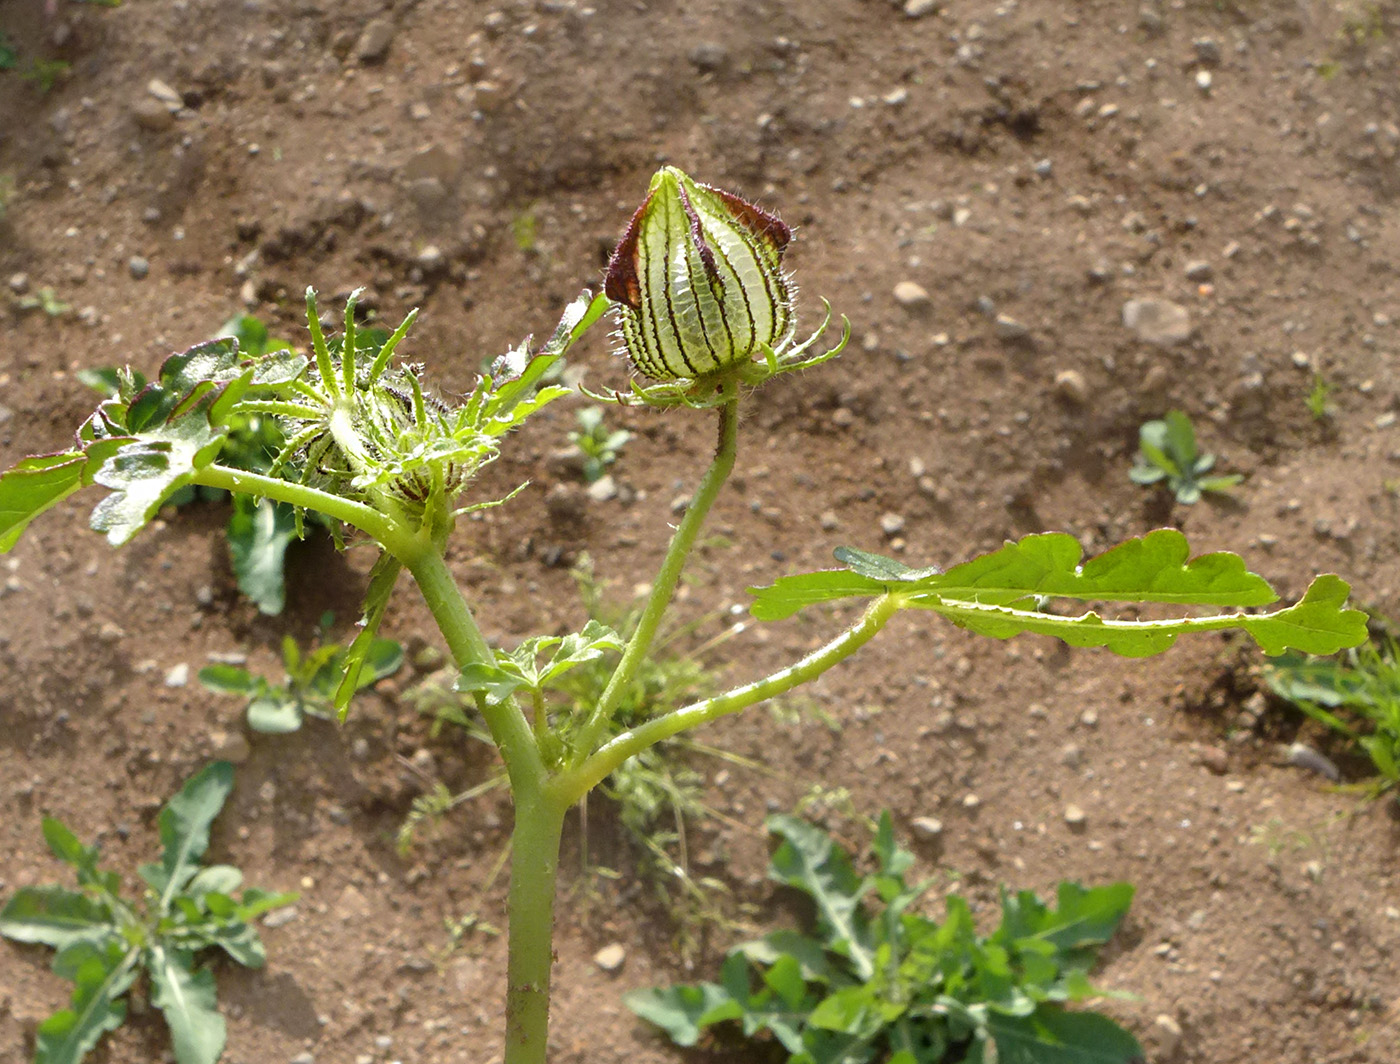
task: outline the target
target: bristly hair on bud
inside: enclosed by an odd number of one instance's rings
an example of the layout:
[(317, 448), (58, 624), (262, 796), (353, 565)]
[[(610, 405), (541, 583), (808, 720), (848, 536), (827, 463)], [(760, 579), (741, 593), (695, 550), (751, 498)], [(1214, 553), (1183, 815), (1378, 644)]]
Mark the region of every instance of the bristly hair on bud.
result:
[(793, 233), (777, 216), (729, 192), (696, 182), (676, 167), (667, 166), (653, 176), (647, 198), (633, 216), (610, 261), (603, 291), (613, 303), (623, 350), (638, 372), (661, 384), (634, 387), (630, 397), (656, 405), (716, 405), (715, 395), (730, 396), (739, 384), (756, 385), (776, 373), (811, 365), (839, 352), (846, 339), (833, 350), (811, 360), (803, 357), (826, 328), (826, 321), (807, 341), (795, 344), (794, 288), (780, 261)]

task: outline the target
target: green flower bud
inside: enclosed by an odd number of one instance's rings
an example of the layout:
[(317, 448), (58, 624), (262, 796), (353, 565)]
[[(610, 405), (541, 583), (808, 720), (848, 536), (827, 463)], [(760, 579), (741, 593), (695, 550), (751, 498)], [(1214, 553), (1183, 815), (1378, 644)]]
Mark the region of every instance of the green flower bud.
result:
[(793, 338), (793, 288), (781, 268), (782, 253), (791, 239), (791, 230), (780, 219), (733, 194), (698, 183), (675, 167), (665, 167), (652, 178), (647, 199), (634, 215), (608, 266), (604, 292), (614, 303), (626, 352), (638, 372), (659, 381), (694, 380), (771, 359)]

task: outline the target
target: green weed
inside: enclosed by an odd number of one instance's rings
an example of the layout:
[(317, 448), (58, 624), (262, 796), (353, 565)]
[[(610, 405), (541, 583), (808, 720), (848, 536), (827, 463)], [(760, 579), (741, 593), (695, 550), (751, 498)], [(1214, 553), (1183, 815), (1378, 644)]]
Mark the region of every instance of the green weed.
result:
[(812, 934), (783, 928), (729, 950), (716, 983), (634, 991), (623, 998), (632, 1011), (664, 1030), (677, 1045), (694, 1047), (714, 1025), (736, 1025), (747, 1040), (779, 1042), (790, 1064), (817, 1062), (927, 1064), (956, 1060), (1052, 1064), (1093, 1060), (1102, 1064), (1130, 1064), (1143, 1058), (1134, 1037), (1102, 1014), (1064, 1009), (1063, 1004), (1103, 995), (1088, 982), (1089, 971), (1128, 910), (1135, 889), (1125, 882), (1089, 890), (1069, 882), (1059, 884), (1057, 908), (1051, 908), (1029, 891), (1002, 895), (1002, 923), (989, 937), (978, 936), (969, 902), (954, 893), (946, 897), (946, 918), (941, 925), (912, 909), (929, 884), (911, 885), (905, 880), (914, 856), (896, 843), (889, 814), (882, 814), (874, 838), (875, 871), (860, 875), (850, 853), (823, 830), (793, 816), (770, 816), (768, 829), (782, 840), (771, 860), (770, 878), (806, 894), (817, 913)]
[[(214, 692), (247, 698), (246, 715), (248, 726), (255, 731), (270, 734), (284, 734), (298, 730), (306, 717), (336, 719), (334, 700), (339, 685), (344, 682), (349, 647), (323, 640), (331, 619), (328, 614), (322, 621), (322, 642), (313, 650), (303, 653), (292, 636), (284, 636), (282, 646), (285, 675), (281, 683), (275, 685), (239, 666), (228, 664), (214, 664), (201, 669), (198, 676), (203, 685)], [(403, 663), (402, 646), (391, 640), (374, 637), (350, 682), (356, 692), (396, 672)]]
[(1323, 421), (1331, 419), (1335, 414), (1335, 406), (1330, 398), (1336, 390), (1334, 386), (1328, 383), (1320, 373), (1315, 373), (1309, 393), (1305, 400), (1308, 411), (1315, 421)]
[(1215, 455), (1198, 453), (1194, 428), (1188, 416), (1180, 411), (1170, 411), (1163, 420), (1149, 421), (1141, 426), (1139, 437), (1140, 452), (1128, 476), (1137, 484), (1150, 485), (1165, 482), (1180, 503), (1189, 505), (1199, 501), (1204, 492), (1227, 494), (1244, 478), (1238, 474), (1208, 476), (1215, 464)]
[(118, 1028), (126, 1018), (126, 1003), (121, 1000), (144, 970), (151, 986), (150, 1000), (165, 1015), (177, 1064), (216, 1064), (226, 1039), (225, 1021), (218, 1011), (214, 975), (209, 967), (194, 967), (197, 953), (218, 947), (240, 965), (260, 969), (267, 956), (252, 922), (269, 910), (293, 903), (298, 895), (247, 889), (235, 899), (243, 874), (233, 865), (200, 866), (212, 826), (233, 786), (233, 766), (217, 761), (196, 774), (163, 809), (157, 822), (164, 850), (160, 861), (139, 867), (147, 888), (139, 901), (124, 898), (118, 873), (98, 869), (99, 847), (83, 845), (69, 828), (53, 817), (43, 819), (43, 834), (53, 854), (76, 871), (78, 891), (55, 885), (21, 888), (0, 913), (0, 934), (17, 941), (55, 948), (54, 973), (75, 983), (71, 1007), (59, 1010), (38, 1025), (35, 1064), (77, 1064), (107, 1032)]
[(612, 430), (605, 425), (603, 408), (595, 405), (576, 411), (578, 430), (569, 432), (568, 439), (583, 457), (582, 468), (584, 479), (590, 484), (599, 480), (618, 457), (622, 448), (631, 438), (631, 433), (624, 429)]
[(1332, 658), (1314, 658), (1292, 652), (1271, 660), (1264, 672), (1270, 688), (1314, 719), (1355, 743), (1368, 755), (1378, 773), (1377, 792), (1393, 789), (1400, 785), (1400, 647), (1389, 637), (1362, 645)]
[(45, 286), (36, 290), (33, 294), (20, 297), (16, 302), (18, 309), (24, 312), (38, 310), (51, 319), (67, 315), (72, 309), (70, 304), (61, 300), (53, 287)]

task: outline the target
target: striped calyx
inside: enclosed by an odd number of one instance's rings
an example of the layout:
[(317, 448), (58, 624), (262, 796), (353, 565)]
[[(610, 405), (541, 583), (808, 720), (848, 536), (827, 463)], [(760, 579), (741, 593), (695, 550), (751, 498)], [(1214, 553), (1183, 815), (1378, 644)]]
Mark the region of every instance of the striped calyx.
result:
[(733, 194), (695, 182), (676, 167), (665, 167), (653, 177), (647, 199), (634, 215), (608, 266), (604, 292), (614, 303), (626, 352), (637, 370), (656, 381), (696, 379), (767, 358), (790, 340), (794, 326), (792, 290), (780, 264), (792, 232), (780, 219)]

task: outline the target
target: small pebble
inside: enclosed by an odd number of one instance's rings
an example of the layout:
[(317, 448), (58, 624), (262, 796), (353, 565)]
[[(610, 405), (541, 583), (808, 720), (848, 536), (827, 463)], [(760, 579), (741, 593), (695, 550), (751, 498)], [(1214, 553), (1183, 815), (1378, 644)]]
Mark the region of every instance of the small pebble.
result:
[(723, 70), (728, 66), (730, 56), (727, 48), (721, 43), (710, 41), (697, 43), (687, 53), (687, 60), (701, 73), (715, 73)]
[(1159, 346), (1167, 347), (1187, 341), (1193, 332), (1189, 313), (1185, 307), (1166, 299), (1152, 298), (1140, 298), (1127, 301), (1122, 308), (1122, 323), (1141, 340)]
[(128, 261), (127, 265), (130, 275), (135, 279), (140, 280), (145, 278), (149, 275), (150, 266), (148, 260), (141, 256), (132, 256)]
[(394, 24), (385, 18), (372, 19), (365, 27), (355, 46), (355, 56), (361, 63), (368, 64), (380, 62), (386, 57), (395, 34)]
[(1209, 280), (1213, 274), (1213, 268), (1207, 260), (1192, 260), (1186, 264), (1185, 275), (1188, 279), (1199, 282)]
[(605, 502), (617, 497), (618, 493), (618, 487), (612, 475), (605, 474), (586, 489), (589, 497), (596, 502)]
[(1228, 753), (1220, 747), (1207, 745), (1201, 745), (1195, 750), (1197, 761), (1215, 775), (1223, 775), (1227, 772), (1229, 765)]
[(1285, 758), (1288, 764), (1315, 772), (1333, 782), (1339, 781), (1341, 777), (1338, 767), (1326, 756), (1304, 743), (1296, 742), (1287, 747)]
[(594, 963), (602, 970), (609, 973), (619, 971), (626, 960), (626, 949), (621, 943), (612, 943), (599, 950), (593, 957)]
[(974, 793), (969, 793), (962, 799), (962, 804), (965, 809), (974, 810), (980, 806), (981, 802), (979, 796)]
[(143, 98), (132, 105), (131, 114), (137, 126), (150, 132), (160, 132), (170, 129), (175, 123), (176, 119), (169, 107), (155, 99)]
[(820, 527), (825, 531), (833, 531), (839, 527), (839, 520), (837, 514), (831, 510), (827, 510), (822, 512), (819, 518)]
[(917, 817), (911, 823), (911, 827), (915, 835), (926, 840), (938, 839), (943, 832), (944, 828), (942, 821), (933, 817)]
[(1017, 342), (1027, 340), (1030, 336), (1030, 329), (1020, 321), (1008, 315), (998, 313), (994, 322), (994, 328), (997, 338), (1007, 342)]
[(211, 746), (211, 755), (214, 759), (226, 761), (236, 765), (246, 762), (251, 755), (251, 745), (242, 732), (231, 732), (215, 731), (210, 734)]
[(1159, 1014), (1153, 1021), (1153, 1034), (1160, 1056), (1167, 1061), (1176, 1056), (1180, 1048), (1183, 1033), (1180, 1024), (1172, 1017), (1166, 1014)]
[(446, 264), (447, 260), (445, 254), (437, 245), (429, 244), (421, 249), (415, 257), (415, 264), (425, 273), (429, 274), (439, 272)]
[(906, 0), (903, 6), (903, 11), (906, 17), (913, 19), (921, 18), (937, 12), (941, 8), (942, 0)]
[(1054, 379), (1054, 390), (1057, 397), (1075, 406), (1081, 406), (1087, 403), (1089, 397), (1087, 384), (1083, 375), (1077, 370), (1069, 369), (1056, 373)]
[(177, 109), (182, 108), (184, 104), (182, 96), (168, 84), (159, 79), (151, 79), (147, 85), (147, 93), (156, 100), (170, 108)]
[(910, 310), (919, 310), (927, 308), (933, 302), (927, 290), (917, 283), (912, 281), (902, 281), (893, 288), (893, 295), (896, 302), (903, 307)]
[(164, 686), (172, 688), (178, 688), (186, 686), (189, 678), (189, 666), (185, 663), (178, 663), (167, 671), (164, 677)]
[(1086, 822), (1087, 817), (1083, 809), (1077, 805), (1073, 804), (1066, 805), (1063, 816), (1065, 823), (1073, 830), (1077, 830), (1083, 828)]
[(880, 524), (882, 529), (886, 536), (894, 536), (903, 530), (905, 526), (905, 521), (904, 517), (896, 513), (890, 512), (884, 514), (880, 519)]
[(1095, 728), (1098, 723), (1098, 715), (1096, 711), (1092, 709), (1088, 709), (1083, 712), (1080, 718), (1081, 723), (1086, 727), (1091, 728)]

